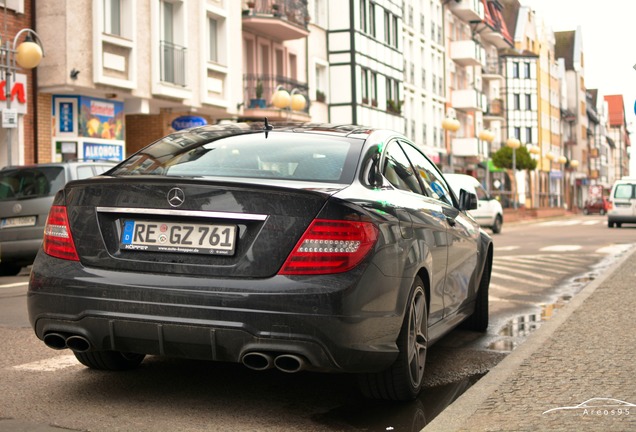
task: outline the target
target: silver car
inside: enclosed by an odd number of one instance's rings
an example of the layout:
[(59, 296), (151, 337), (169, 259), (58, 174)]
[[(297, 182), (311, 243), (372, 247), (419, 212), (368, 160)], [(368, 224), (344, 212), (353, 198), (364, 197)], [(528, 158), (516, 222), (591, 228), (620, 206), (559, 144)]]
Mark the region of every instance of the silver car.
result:
[(78, 161), (7, 167), (0, 170), (0, 276), (17, 275), (23, 267), (30, 265), (34, 260), (43, 238), (43, 232), (47, 216), (55, 195), (70, 180), (89, 178), (106, 171), (113, 167), (116, 163), (105, 161)]

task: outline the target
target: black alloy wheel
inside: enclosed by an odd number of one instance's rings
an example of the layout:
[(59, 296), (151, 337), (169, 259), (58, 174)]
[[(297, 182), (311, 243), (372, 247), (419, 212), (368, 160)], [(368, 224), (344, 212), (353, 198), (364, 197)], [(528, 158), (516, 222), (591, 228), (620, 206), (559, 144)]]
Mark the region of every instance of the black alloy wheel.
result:
[(402, 401), (414, 400), (418, 395), (423, 385), (424, 370), (428, 345), (428, 306), (423, 283), (420, 278), (416, 276), (412, 289), (407, 311), (404, 320), (397, 342), (399, 353), (393, 365), (386, 370), (378, 373), (363, 374), (359, 376), (360, 389), (366, 398)]
[(501, 233), (502, 229), (503, 221), (501, 215), (497, 215), (495, 219), (494, 225), (491, 227), (493, 234), (497, 234)]

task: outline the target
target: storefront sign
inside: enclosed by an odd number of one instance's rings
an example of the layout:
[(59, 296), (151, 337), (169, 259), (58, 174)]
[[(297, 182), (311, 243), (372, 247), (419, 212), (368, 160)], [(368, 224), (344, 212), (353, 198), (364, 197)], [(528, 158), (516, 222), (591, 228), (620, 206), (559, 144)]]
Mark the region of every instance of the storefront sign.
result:
[[(15, 79), (11, 81), (11, 90), (10, 94), (11, 100), (11, 108), (16, 110), (18, 114), (27, 114), (27, 77), (23, 74), (16, 74), (12, 76)], [(3, 110), (6, 106), (6, 81), (3, 79), (0, 83), (0, 109)]]
[(206, 118), (195, 116), (182, 116), (173, 120), (171, 124), (172, 128), (177, 131), (180, 130), (195, 127), (202, 126), (207, 124)]
[(119, 161), (123, 160), (123, 145), (111, 144), (93, 143), (85, 142), (83, 145), (83, 159), (102, 160), (115, 160)]
[(63, 102), (59, 104), (60, 115), (59, 126), (60, 132), (65, 133), (74, 133), (74, 117), (73, 104), (70, 102)]

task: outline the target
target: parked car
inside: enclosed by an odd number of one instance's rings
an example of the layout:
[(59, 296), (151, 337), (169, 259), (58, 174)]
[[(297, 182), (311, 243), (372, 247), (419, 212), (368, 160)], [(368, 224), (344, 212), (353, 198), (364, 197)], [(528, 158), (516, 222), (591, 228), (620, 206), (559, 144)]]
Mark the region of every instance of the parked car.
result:
[(490, 228), (494, 234), (500, 233), (503, 225), (503, 209), (501, 203), (495, 197), (490, 196), (478, 180), (470, 175), (460, 174), (445, 174), (445, 178), (456, 193), (463, 189), (476, 195), (478, 199), (478, 205), (477, 209), (472, 210), (468, 213), (483, 227)]
[(78, 161), (7, 167), (0, 170), (0, 275), (5, 276), (18, 274), (22, 267), (30, 265), (34, 260), (42, 242), (45, 223), (56, 192), (62, 188), (67, 181), (95, 176), (115, 166), (113, 162)]
[(585, 205), (582, 210), (583, 214), (587, 215), (589, 214), (593, 214), (597, 213), (601, 215), (605, 215), (611, 207), (610, 201), (605, 197), (598, 197), (586, 201)]
[(92, 369), (121, 370), (137, 367), (147, 354), (241, 363), (254, 370), (275, 368), (288, 373), (304, 370), (357, 373), (363, 394), (373, 398), (408, 400), (416, 397), (422, 386), (427, 347), (462, 322), (469, 329), (485, 331), (488, 324), (488, 291), (493, 255), (492, 240), (466, 212), (477, 207), (476, 195), (461, 190), (456, 197), (435, 165), (404, 137), (396, 132), (351, 126), (309, 125), (274, 126), (260, 123), (205, 126), (174, 133), (150, 145), (98, 178), (70, 182), (57, 194), (47, 222), (43, 246), (32, 268), (27, 299), (30, 321), (38, 338), (53, 349), (70, 348), (81, 363)]
[(636, 178), (624, 177), (620, 180), (617, 180), (612, 187), (609, 198), (611, 206), (607, 213), (607, 222), (610, 229), (616, 225), (619, 229), (623, 223), (636, 223)]

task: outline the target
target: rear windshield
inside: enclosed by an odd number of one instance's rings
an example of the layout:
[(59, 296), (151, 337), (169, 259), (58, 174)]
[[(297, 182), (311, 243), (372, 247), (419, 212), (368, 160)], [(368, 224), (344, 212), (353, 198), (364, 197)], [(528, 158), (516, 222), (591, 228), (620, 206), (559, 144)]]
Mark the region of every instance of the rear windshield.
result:
[(621, 199), (629, 199), (634, 198), (634, 185), (630, 184), (620, 184), (616, 186), (614, 194), (614, 198)]
[(359, 140), (306, 134), (284, 133), (269, 132), (267, 138), (264, 132), (237, 135), (200, 143), (176, 143), (168, 137), (144, 149), (127, 160), (110, 173), (115, 176), (134, 175), (151, 175), (193, 177), (203, 177), (207, 176), (270, 179), (282, 179), (325, 182), (350, 183), (353, 179), (356, 163), (360, 150)]
[(29, 168), (9, 169), (0, 171), (0, 201), (6, 200), (23, 199), (52, 196), (65, 185), (65, 176), (63, 167), (27, 167)]

